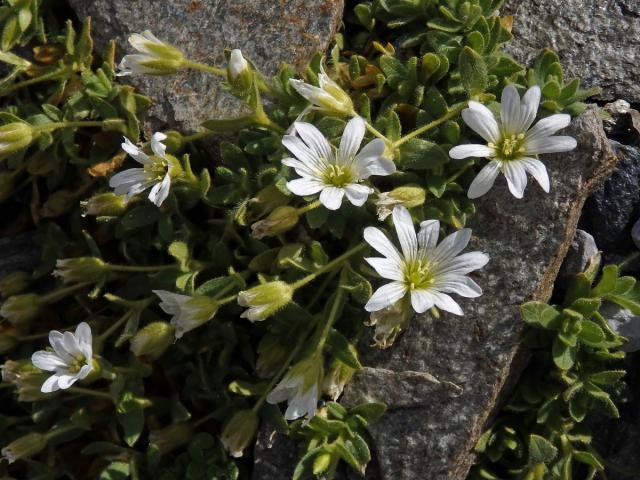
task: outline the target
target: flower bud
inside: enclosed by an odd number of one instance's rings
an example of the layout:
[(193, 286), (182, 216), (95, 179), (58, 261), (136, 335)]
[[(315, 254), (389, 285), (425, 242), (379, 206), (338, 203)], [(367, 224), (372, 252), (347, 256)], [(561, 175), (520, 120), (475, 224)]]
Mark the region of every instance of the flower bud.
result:
[(60, 216), (66, 213), (76, 206), (78, 198), (76, 193), (68, 190), (59, 190), (50, 195), (40, 210), (41, 215), (46, 218), (52, 218)]
[(317, 476), (318, 476), (327, 471), (327, 470), (331, 464), (332, 458), (331, 454), (324, 452), (322, 452), (314, 459), (312, 467), (312, 473)]
[(228, 70), (229, 80), (232, 81), (237, 80), (240, 75), (249, 70), (249, 65), (243, 56), (241, 50), (237, 49), (233, 49), (230, 54), (228, 66)]
[(341, 395), (345, 386), (351, 379), (356, 370), (337, 360), (334, 360), (325, 376), (323, 383), (323, 392), (332, 399), (335, 400)]
[(234, 414), (225, 427), (222, 433), (221, 440), (226, 450), (234, 457), (241, 457), (244, 449), (248, 446), (255, 435), (259, 424), (259, 419), (257, 413), (250, 409), (238, 411)]
[(262, 284), (245, 291), (241, 291), (238, 295), (238, 302), (240, 306), (249, 307), (240, 317), (253, 321), (259, 321), (264, 320), (278, 311), (289, 303), (292, 299), (294, 290), (292, 286), (282, 281), (274, 281)]
[(31, 280), (31, 275), (22, 271), (16, 271), (7, 275), (0, 280), (0, 297), (6, 298), (20, 293), (24, 291), (29, 287)]
[(31, 360), (18, 360), (20, 361), (7, 360), (0, 368), (2, 381), (13, 384), (16, 388), (18, 395), (18, 401), (23, 402), (33, 402), (46, 398), (46, 394), (40, 391), (43, 383), (49, 376), (47, 373), (43, 373), (32, 365)]
[(34, 132), (32, 126), (24, 122), (15, 122), (0, 126), (0, 158), (5, 158), (13, 153), (29, 146), (34, 139)]
[(254, 197), (250, 199), (248, 207), (251, 212), (253, 218), (259, 218), (271, 212), (277, 208), (286, 205), (290, 200), (290, 198), (274, 185), (270, 183), (270, 185), (260, 190)]
[(187, 444), (192, 438), (194, 430), (193, 426), (187, 422), (180, 422), (168, 426), (162, 429), (151, 431), (149, 438), (150, 447), (154, 448), (162, 455), (170, 452), (183, 445)]
[(175, 130), (170, 130), (168, 131), (162, 131), (166, 136), (162, 143), (166, 146), (166, 152), (175, 154), (181, 150), (184, 146), (184, 142), (183, 135), (179, 132)]
[(33, 432), (21, 437), (15, 440), (1, 450), (2, 458), (10, 464), (20, 459), (26, 459), (42, 451), (47, 446), (47, 437), (41, 433)]
[(281, 206), (272, 211), (268, 217), (262, 220), (253, 223), (251, 227), (252, 231), (252, 236), (257, 239), (261, 239), (267, 237), (276, 236), (293, 228), (298, 223), (299, 215), (297, 208), (289, 206)]
[(62, 279), (65, 284), (73, 283), (96, 282), (100, 281), (104, 276), (107, 271), (104, 261), (96, 257), (75, 257), (77, 258), (59, 259), (56, 263), (56, 270), (54, 270), (53, 275)]
[(21, 295), (15, 295), (7, 298), (0, 309), (0, 315), (8, 320), (12, 325), (20, 327), (26, 326), (36, 317), (39, 312), (41, 301), (40, 295), (32, 294), (25, 294)]
[(184, 57), (181, 51), (172, 45), (162, 42), (148, 30), (140, 34), (133, 34), (129, 37), (128, 41), (140, 54), (127, 55), (122, 59), (118, 67), (118, 76), (137, 74), (162, 75), (169, 75), (174, 74), (184, 66)]
[(393, 189), (392, 191), (379, 194), (378, 199), (376, 203), (379, 220), (384, 220), (392, 213), (394, 206), (401, 205), (407, 208), (411, 208), (423, 205), (426, 198), (426, 190), (418, 185), (410, 184)]
[(152, 359), (158, 358), (166, 351), (173, 341), (174, 333), (174, 328), (167, 322), (158, 321), (150, 324), (139, 330), (136, 334), (130, 341), (130, 350), (137, 356), (146, 356)]
[(352, 100), (349, 95), (334, 81), (327, 75), (322, 67), (318, 77), (319, 87), (317, 87), (296, 79), (290, 79), (291, 86), (303, 97), (318, 108), (327, 112), (343, 115), (350, 115), (354, 112)]
[(125, 195), (117, 195), (112, 192), (107, 192), (95, 195), (87, 200), (80, 202), (83, 212), (83, 216), (120, 216), (126, 209), (126, 204)]

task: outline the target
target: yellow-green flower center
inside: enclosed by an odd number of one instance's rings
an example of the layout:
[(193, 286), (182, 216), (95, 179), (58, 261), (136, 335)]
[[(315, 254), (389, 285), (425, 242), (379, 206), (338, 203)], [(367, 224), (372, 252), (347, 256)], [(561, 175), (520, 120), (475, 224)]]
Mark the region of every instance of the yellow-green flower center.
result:
[(329, 164), (326, 169), (324, 173), (324, 179), (325, 184), (329, 184), (338, 187), (342, 187), (353, 182), (354, 176), (351, 170), (347, 166), (343, 165), (333, 164)]
[(435, 263), (422, 259), (414, 259), (406, 262), (404, 268), (404, 280), (407, 287), (410, 291), (417, 290), (426, 289), (433, 285), (435, 280), (434, 271)]
[(511, 160), (522, 157), (525, 151), (524, 145), (525, 141), (525, 135), (521, 132), (520, 134), (504, 135), (498, 144), (489, 143), (488, 146), (495, 149), (498, 158), (502, 160)]
[(165, 176), (168, 170), (172, 178), (179, 176), (182, 171), (180, 164), (176, 158), (170, 155), (165, 158), (154, 155), (149, 156), (151, 162), (143, 167), (145, 171), (152, 174), (160, 181)]
[(87, 363), (85, 357), (82, 355), (80, 355), (76, 357), (75, 356), (73, 362), (67, 365), (67, 369), (70, 373), (74, 374), (80, 371), (81, 368)]

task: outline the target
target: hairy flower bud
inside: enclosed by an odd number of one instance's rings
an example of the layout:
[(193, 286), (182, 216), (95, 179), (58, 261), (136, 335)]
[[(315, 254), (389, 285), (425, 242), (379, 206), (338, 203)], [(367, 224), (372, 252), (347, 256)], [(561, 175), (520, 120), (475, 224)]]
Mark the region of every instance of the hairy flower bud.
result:
[(48, 376), (47, 374), (34, 367), (30, 360), (18, 360), (20, 361), (7, 360), (0, 368), (1, 377), (3, 382), (10, 383), (14, 385), (18, 394), (18, 401), (23, 402), (33, 402), (46, 398), (46, 394), (41, 391), (41, 386)]
[(228, 66), (228, 72), (229, 80), (232, 81), (238, 80), (239, 76), (249, 71), (249, 65), (243, 56), (241, 50), (237, 49), (233, 49), (230, 54)]
[(41, 297), (35, 294), (25, 294), (21, 295), (15, 295), (7, 298), (0, 309), (0, 315), (8, 320), (12, 325), (21, 327), (26, 326), (35, 318), (39, 311), (41, 304)]
[(35, 138), (33, 127), (26, 122), (15, 122), (0, 126), (0, 158), (5, 158), (13, 153), (29, 146)]
[(3, 277), (0, 281), (0, 296), (4, 298), (19, 294), (24, 291), (29, 287), (31, 280), (31, 275), (22, 271), (15, 271)]
[(54, 276), (61, 278), (65, 284), (73, 283), (94, 282), (100, 281), (104, 276), (107, 271), (104, 261), (96, 257), (75, 257), (77, 258), (59, 259), (56, 263), (56, 269), (53, 273)]
[(130, 341), (130, 350), (137, 356), (146, 356), (152, 359), (156, 359), (162, 355), (172, 343), (174, 338), (174, 328), (167, 322), (158, 321), (149, 324), (137, 332), (135, 336)]
[(80, 204), (83, 210), (83, 216), (120, 216), (126, 209), (126, 202), (125, 195), (117, 195), (112, 192), (106, 192), (95, 195), (87, 200), (80, 202)]
[(337, 360), (334, 360), (325, 376), (323, 383), (323, 392), (332, 399), (335, 400), (341, 395), (345, 386), (351, 379), (356, 370)]
[(384, 220), (392, 213), (394, 206), (401, 205), (408, 209), (419, 206), (424, 204), (426, 197), (426, 190), (418, 185), (409, 184), (393, 189), (392, 191), (379, 194), (376, 204), (379, 220)]
[(268, 217), (262, 220), (253, 223), (251, 227), (252, 231), (252, 236), (257, 239), (261, 239), (267, 237), (276, 236), (290, 230), (298, 223), (299, 217), (299, 213), (297, 208), (289, 206), (281, 206), (272, 211)]
[(260, 190), (254, 197), (249, 200), (248, 205), (252, 218), (259, 218), (271, 212), (277, 208), (286, 205), (290, 201), (290, 197), (286, 195), (278, 188), (275, 185), (271, 184)]
[(255, 436), (259, 423), (259, 419), (257, 413), (251, 409), (248, 409), (239, 411), (233, 415), (225, 427), (222, 433), (221, 440), (226, 450), (234, 457), (241, 457), (244, 450)]
[(252, 321), (259, 321), (264, 320), (278, 311), (289, 303), (292, 299), (294, 290), (292, 286), (282, 281), (274, 281), (259, 285), (248, 290), (242, 291), (238, 294), (238, 302), (240, 306), (249, 307), (241, 316)]
[(47, 444), (47, 436), (37, 432), (32, 432), (21, 437), (15, 440), (1, 450), (2, 458), (10, 464), (17, 460), (29, 458), (43, 450)]
[(181, 422), (173, 424), (161, 429), (152, 431), (149, 435), (149, 440), (150, 446), (156, 450), (162, 455), (170, 452), (183, 445), (187, 444), (192, 438), (194, 430), (193, 426), (187, 422)]
[(40, 210), (41, 216), (48, 218), (52, 218), (60, 216), (66, 213), (76, 207), (78, 197), (76, 193), (69, 190), (63, 189), (64, 190), (59, 190), (50, 195)]
[(291, 86), (304, 98), (318, 108), (326, 112), (344, 115), (351, 115), (354, 110), (353, 104), (349, 95), (334, 81), (326, 74), (322, 66), (318, 77), (319, 87), (308, 84), (300, 80), (292, 79), (290, 81)]
[(140, 53), (124, 56), (118, 67), (118, 76), (122, 76), (134, 74), (165, 75), (169, 75), (177, 73), (184, 66), (184, 57), (181, 51), (175, 47), (161, 41), (148, 30), (140, 34), (133, 34), (127, 39), (132, 47)]

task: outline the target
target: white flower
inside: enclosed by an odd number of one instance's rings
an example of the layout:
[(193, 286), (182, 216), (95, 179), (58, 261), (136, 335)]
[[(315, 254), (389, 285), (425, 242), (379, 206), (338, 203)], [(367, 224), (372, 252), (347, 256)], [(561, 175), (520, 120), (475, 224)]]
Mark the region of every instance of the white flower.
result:
[(273, 390), (267, 395), (267, 401), (272, 404), (276, 404), (286, 400), (288, 403), (288, 407), (285, 413), (285, 419), (289, 420), (293, 420), (308, 415), (309, 419), (314, 416), (316, 411), (323, 374), (322, 364), (323, 360), (321, 356), (317, 355), (312, 355), (293, 366)]
[(243, 56), (241, 50), (237, 49), (233, 49), (231, 52), (228, 65), (229, 72), (230, 78), (236, 80), (248, 67), (248, 63)]
[(202, 325), (213, 318), (218, 309), (218, 303), (211, 298), (204, 296), (192, 296), (177, 294), (172, 292), (161, 290), (153, 290), (153, 293), (157, 295), (161, 300), (159, 306), (167, 314), (172, 315), (171, 324), (175, 330), (175, 338), (179, 339), (186, 333)]
[(54, 351), (41, 350), (32, 354), (32, 362), (34, 366), (42, 370), (55, 372), (42, 384), (41, 392), (50, 393), (62, 389), (66, 389), (72, 386), (76, 381), (84, 379), (93, 370), (92, 361), (92, 336), (90, 327), (87, 323), (83, 322), (77, 326), (75, 333), (67, 332), (62, 333), (54, 330), (49, 333), (49, 341)]
[(364, 239), (386, 258), (369, 258), (365, 259), (376, 271), (382, 277), (393, 281), (376, 290), (365, 306), (366, 311), (376, 312), (392, 305), (409, 294), (412, 307), (418, 313), (422, 313), (435, 306), (440, 309), (459, 315), (463, 315), (462, 308), (447, 294), (454, 293), (470, 299), (482, 295), (482, 290), (467, 274), (484, 266), (490, 258), (482, 252), (472, 252), (459, 255), (469, 242), (471, 235), (471, 229), (462, 229), (448, 236), (438, 245), (440, 225), (437, 220), (423, 221), (417, 236), (409, 210), (401, 206), (396, 206), (392, 214), (395, 228), (402, 250), (401, 254), (381, 230), (373, 227), (365, 228)]
[(349, 95), (334, 81), (326, 74), (322, 65), (318, 77), (319, 86), (311, 85), (297, 79), (290, 79), (291, 86), (303, 97), (318, 109), (335, 113), (350, 115), (353, 113), (353, 104)]
[(246, 318), (253, 322), (264, 320), (277, 312), (288, 304), (291, 300), (293, 296), (294, 290), (292, 286), (283, 281), (273, 281), (258, 285), (247, 290), (239, 292), (237, 299), (239, 305), (243, 307), (249, 307), (241, 314), (241, 318)]
[(118, 71), (117, 76), (124, 76), (134, 74), (169, 75), (177, 72), (183, 64), (184, 57), (181, 51), (174, 47), (161, 41), (148, 30), (140, 34), (136, 33), (129, 36), (128, 40), (132, 47), (140, 53), (127, 55), (123, 57), (118, 67)]
[(461, 113), (466, 124), (488, 142), (487, 145), (474, 144), (460, 145), (451, 149), (449, 155), (456, 160), (471, 157), (489, 158), (490, 162), (481, 170), (472, 183), (468, 192), (468, 198), (478, 198), (490, 190), (500, 172), (505, 175), (510, 192), (517, 198), (522, 198), (527, 182), (527, 172), (533, 176), (546, 193), (551, 189), (548, 174), (545, 165), (535, 157), (540, 154), (572, 151), (577, 145), (576, 139), (568, 136), (551, 136), (569, 125), (571, 118), (569, 114), (555, 114), (541, 120), (530, 129), (536, 117), (542, 93), (537, 85), (527, 91), (521, 101), (518, 92), (512, 84), (503, 89), (500, 112), (500, 120), (496, 120), (493, 114), (486, 106), (474, 101), (469, 101), (469, 107)]
[(335, 149), (316, 127), (308, 123), (300, 122), (293, 124), (299, 136), (285, 135), (282, 141), (284, 146), (296, 157), (283, 159), (283, 164), (291, 167), (302, 177), (288, 182), (287, 187), (293, 194), (301, 196), (313, 195), (320, 192), (320, 201), (327, 209), (334, 210), (340, 208), (344, 194), (353, 205), (362, 206), (374, 189), (359, 183), (373, 175), (384, 176), (392, 174), (396, 171), (395, 163), (383, 157), (385, 146), (383, 140), (377, 139), (370, 142), (358, 153), (365, 131), (365, 124), (362, 118), (356, 117), (348, 122), (341, 139), (339, 149)]
[(151, 148), (154, 154), (149, 156), (125, 137), (121, 148), (144, 167), (142, 168), (132, 168), (115, 174), (109, 181), (109, 186), (113, 188), (116, 195), (126, 194), (126, 201), (149, 188), (152, 188), (147, 198), (156, 205), (160, 206), (168, 196), (171, 183), (170, 169), (174, 166), (165, 152), (166, 148), (162, 141), (168, 138), (165, 134), (158, 132), (151, 137)]

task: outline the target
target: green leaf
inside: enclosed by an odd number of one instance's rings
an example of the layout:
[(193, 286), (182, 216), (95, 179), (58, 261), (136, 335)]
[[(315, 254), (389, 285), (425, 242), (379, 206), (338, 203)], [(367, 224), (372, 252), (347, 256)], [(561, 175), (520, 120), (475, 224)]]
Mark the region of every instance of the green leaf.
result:
[(154, 205), (142, 205), (129, 210), (121, 219), (121, 225), (126, 229), (139, 229), (153, 224), (157, 222), (160, 216), (159, 209)]
[(100, 474), (99, 480), (124, 480), (130, 478), (130, 468), (129, 463), (119, 461), (115, 461), (108, 465)]
[(236, 132), (254, 123), (253, 115), (246, 116), (232, 119), (214, 119), (208, 120), (202, 123), (203, 127), (216, 133)]
[(383, 416), (387, 409), (387, 407), (384, 403), (376, 402), (370, 402), (355, 406), (349, 410), (349, 414), (355, 415), (359, 415), (367, 421), (367, 423), (372, 423), (376, 421)]
[(557, 367), (563, 370), (568, 370), (574, 365), (576, 357), (576, 348), (565, 344), (557, 338), (556, 338), (553, 344), (552, 351), (553, 360)]
[(402, 169), (426, 170), (438, 167), (448, 162), (449, 160), (448, 154), (436, 143), (418, 138), (413, 138), (400, 146), (400, 161)]
[(574, 459), (580, 462), (591, 466), (599, 471), (604, 471), (604, 466), (596, 456), (591, 453), (584, 451), (574, 451), (572, 455)]
[(538, 326), (547, 329), (556, 330), (560, 328), (560, 312), (553, 307), (543, 302), (535, 301), (524, 303), (520, 308), (523, 320), (528, 324), (534, 326)]
[(621, 379), (626, 375), (626, 370), (608, 370), (596, 373), (589, 376), (589, 380), (595, 384), (604, 386), (609, 385), (613, 385)]
[(600, 280), (592, 292), (592, 296), (602, 296), (613, 292), (618, 278), (619, 270), (617, 265), (608, 265), (603, 268), (602, 276)]
[(540, 463), (547, 464), (551, 462), (557, 455), (558, 451), (556, 447), (550, 442), (544, 438), (538, 435), (532, 434), (529, 438), (529, 465), (533, 466)]
[(327, 348), (333, 356), (346, 365), (354, 369), (361, 369), (362, 367), (361, 363), (359, 362), (357, 350), (354, 345), (349, 342), (341, 333), (334, 329), (332, 329), (327, 339)]
[(194, 291), (194, 295), (214, 297), (218, 295), (222, 292), (229, 294), (237, 288), (244, 288), (245, 285), (240, 276), (227, 276), (223, 277), (217, 277), (207, 281), (202, 284)]
[(586, 320), (590, 319), (593, 314), (600, 308), (601, 304), (601, 300), (597, 298), (580, 298), (573, 302), (570, 308), (575, 311), (581, 314)]
[(486, 64), (482, 56), (468, 46), (463, 48), (459, 56), (460, 74), (462, 84), (469, 97), (474, 97), (486, 91), (489, 82), (487, 68)]
[(602, 328), (595, 323), (591, 321), (583, 321), (582, 324), (582, 328), (578, 335), (580, 341), (585, 344), (591, 346), (598, 347), (602, 341), (606, 338)]

